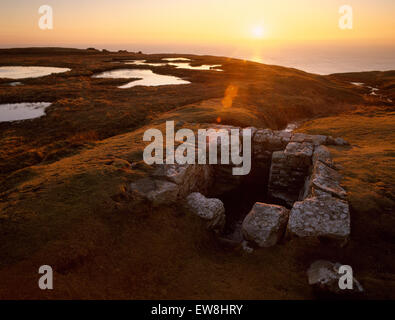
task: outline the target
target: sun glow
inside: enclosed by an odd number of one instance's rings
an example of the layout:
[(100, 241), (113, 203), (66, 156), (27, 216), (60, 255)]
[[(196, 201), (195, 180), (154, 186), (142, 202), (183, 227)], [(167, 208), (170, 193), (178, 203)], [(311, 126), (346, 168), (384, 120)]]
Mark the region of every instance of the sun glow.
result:
[(261, 39), (263, 38), (265, 34), (263, 26), (259, 25), (260, 26), (256, 26), (252, 28), (251, 33), (253, 37), (257, 39)]

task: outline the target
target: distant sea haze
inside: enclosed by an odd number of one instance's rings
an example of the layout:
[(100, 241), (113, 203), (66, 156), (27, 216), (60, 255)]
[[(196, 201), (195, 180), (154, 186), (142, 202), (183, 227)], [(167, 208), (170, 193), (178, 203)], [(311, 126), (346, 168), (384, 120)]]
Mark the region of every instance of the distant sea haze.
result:
[(256, 61), (264, 63), (284, 66), (299, 69), (308, 72), (324, 75), (336, 73), (372, 71), (382, 71), (395, 70), (395, 47), (393, 48), (371, 48), (367, 50), (362, 50), (358, 48), (346, 50), (316, 49), (300, 50), (284, 49), (283, 51), (269, 52), (264, 53)]
[(107, 46), (111, 49), (127, 49), (131, 51), (137, 51), (141, 50), (145, 53), (189, 53), (194, 54), (224, 56), (254, 61), (269, 64), (295, 68), (308, 72), (325, 75), (335, 73), (371, 71), (382, 71), (395, 70), (395, 38), (393, 45), (342, 45), (326, 44), (305, 46), (301, 45), (284, 45), (273, 47), (270, 46), (252, 49), (245, 47), (223, 47), (184, 45), (145, 45)]

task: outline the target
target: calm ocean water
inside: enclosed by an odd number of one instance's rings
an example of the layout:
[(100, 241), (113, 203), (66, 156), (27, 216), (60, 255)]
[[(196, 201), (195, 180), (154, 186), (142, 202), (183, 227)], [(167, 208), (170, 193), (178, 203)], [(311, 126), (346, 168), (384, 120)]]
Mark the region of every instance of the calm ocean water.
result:
[[(259, 49), (254, 49), (239, 47), (192, 46), (176, 45), (146, 45), (124, 46), (123, 48), (132, 51), (136, 51), (141, 50), (145, 53), (183, 53), (202, 54), (232, 57), (270, 64), (278, 65), (295, 68), (312, 73), (323, 74), (342, 73), (346, 72), (377, 71), (395, 70), (395, 39), (393, 45), (337, 45), (333, 43), (305, 46), (307, 45), (285, 45), (273, 47), (262, 47)], [(120, 49), (120, 47), (114, 47), (111, 49)]]

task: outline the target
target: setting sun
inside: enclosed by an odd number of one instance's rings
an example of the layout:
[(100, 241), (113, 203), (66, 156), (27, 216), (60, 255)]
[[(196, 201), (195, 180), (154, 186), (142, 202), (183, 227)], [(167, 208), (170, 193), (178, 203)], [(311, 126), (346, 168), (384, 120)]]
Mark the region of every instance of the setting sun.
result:
[(259, 25), (261, 26), (256, 26), (252, 28), (251, 32), (253, 37), (259, 39), (263, 38), (264, 36), (264, 30), (263, 26)]

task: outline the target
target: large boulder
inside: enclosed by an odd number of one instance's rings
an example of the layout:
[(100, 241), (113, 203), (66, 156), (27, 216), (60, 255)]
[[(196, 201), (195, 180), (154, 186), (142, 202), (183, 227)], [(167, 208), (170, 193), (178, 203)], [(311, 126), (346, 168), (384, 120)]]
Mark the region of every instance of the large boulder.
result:
[(207, 198), (203, 195), (199, 193), (195, 192), (190, 194), (186, 199), (185, 204), (186, 210), (194, 214), (207, 221), (207, 228), (211, 230), (218, 231), (222, 231), (225, 224), (225, 210), (224, 205), (221, 200), (213, 198)]
[(269, 247), (277, 244), (284, 234), (289, 214), (289, 210), (280, 206), (262, 203), (255, 203), (252, 209), (245, 218), (242, 225), (242, 230), (244, 238), (255, 243), (261, 247)]
[(287, 230), (290, 235), (294, 235), (300, 237), (313, 237), (335, 239), (343, 243), (348, 239), (350, 232), (350, 216), (348, 202), (333, 197), (321, 198), (313, 197), (295, 203), (290, 213)]
[(307, 272), (308, 278), (308, 283), (312, 286), (314, 290), (321, 294), (333, 294), (337, 295), (342, 294), (350, 294), (361, 293), (364, 291), (362, 287), (358, 281), (353, 277), (352, 284), (352, 288), (341, 289), (339, 282), (340, 278), (342, 275), (339, 271), (339, 269), (342, 265), (339, 263), (333, 263), (328, 261), (322, 260), (318, 260), (311, 264), (311, 265)]

